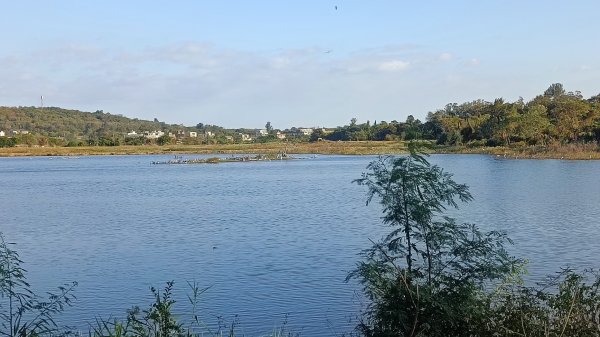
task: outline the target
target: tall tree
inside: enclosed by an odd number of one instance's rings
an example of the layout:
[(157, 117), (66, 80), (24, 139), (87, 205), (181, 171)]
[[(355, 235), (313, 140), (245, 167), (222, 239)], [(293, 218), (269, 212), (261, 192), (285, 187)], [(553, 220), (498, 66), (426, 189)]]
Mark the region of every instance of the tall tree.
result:
[(469, 202), (472, 198), (466, 185), (457, 183), (452, 179), (452, 175), (429, 163), (424, 156), (412, 148), (411, 156), (395, 157), (382, 157), (368, 165), (368, 172), (354, 182), (368, 187), (367, 204), (376, 197), (383, 208), (383, 222), (391, 227), (391, 232), (366, 253), (366, 258), (349, 277), (355, 277), (360, 280), (371, 302), (364, 321), (358, 327), (365, 336), (468, 336), (470, 321), (478, 319), (475, 308), (478, 295), (490, 281), (497, 280), (506, 275), (517, 261), (509, 256), (502, 246), (508, 241), (504, 234), (497, 232), (482, 233), (473, 224), (460, 224), (443, 214), (447, 207), (458, 208), (458, 202)]
[(517, 135), (524, 140), (530, 143), (545, 145), (546, 139), (548, 135), (551, 124), (547, 114), (547, 109), (542, 105), (534, 105), (526, 108), (525, 112), (518, 117), (517, 124)]
[(556, 136), (563, 141), (577, 141), (581, 132), (593, 125), (594, 119), (593, 121), (594, 114), (590, 104), (586, 101), (570, 96), (562, 96), (554, 101), (554, 106), (550, 112), (550, 115), (555, 122)]
[(561, 83), (555, 83), (550, 85), (548, 89), (545, 90), (544, 95), (544, 96), (553, 97), (559, 97), (563, 95), (566, 93)]

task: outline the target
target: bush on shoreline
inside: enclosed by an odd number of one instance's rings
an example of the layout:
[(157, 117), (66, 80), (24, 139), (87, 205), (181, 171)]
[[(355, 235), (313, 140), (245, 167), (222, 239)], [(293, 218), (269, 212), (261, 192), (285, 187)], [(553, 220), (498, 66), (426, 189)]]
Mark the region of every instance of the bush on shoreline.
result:
[(483, 233), (474, 224), (457, 224), (455, 220), (444, 215), (447, 206), (457, 208), (459, 202), (467, 202), (472, 199), (467, 186), (456, 183), (450, 174), (435, 165), (430, 165), (423, 154), (413, 148), (409, 157), (382, 157), (370, 163), (362, 177), (354, 182), (368, 187), (367, 204), (376, 198), (382, 206), (384, 223), (391, 227), (391, 232), (379, 242), (373, 242), (372, 248), (364, 252), (364, 259), (348, 277), (360, 280), (370, 302), (356, 328), (359, 335), (371, 337), (403, 336), (408, 337), (491, 336), (600, 336), (600, 275), (590, 270), (580, 274), (567, 270), (535, 287), (525, 287), (523, 281), (524, 261), (509, 256), (504, 247), (511, 242), (505, 234), (495, 231)]

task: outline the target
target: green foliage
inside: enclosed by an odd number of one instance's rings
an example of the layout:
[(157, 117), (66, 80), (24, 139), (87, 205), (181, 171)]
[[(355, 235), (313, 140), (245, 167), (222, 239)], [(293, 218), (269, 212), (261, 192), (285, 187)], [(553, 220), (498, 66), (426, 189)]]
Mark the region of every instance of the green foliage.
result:
[[(15, 145), (19, 144), (33, 146), (37, 145), (62, 146), (74, 142), (82, 142), (86, 145), (116, 146), (121, 144), (136, 145), (145, 144), (148, 139), (138, 138), (128, 138), (124, 136), (129, 132), (134, 131), (140, 134), (146, 131), (162, 131), (166, 133), (181, 131), (200, 131), (205, 132), (209, 131), (216, 135), (232, 134), (234, 133), (217, 126), (200, 123), (194, 128), (177, 125), (166, 124), (157, 120), (149, 121), (129, 118), (104, 112), (100, 110), (93, 113), (50, 107), (39, 108), (33, 107), (0, 107), (0, 131), (4, 131), (8, 136), (11, 131), (20, 132), (15, 137)], [(28, 131), (28, 134), (21, 134), (21, 131)], [(50, 141), (54, 138), (62, 141)]]
[(122, 135), (132, 130), (141, 131), (163, 130), (163, 124), (159, 122), (146, 121), (135, 119), (131, 119), (118, 115), (109, 114), (99, 110), (93, 113), (50, 107), (39, 108), (33, 107), (0, 107), (0, 130), (8, 131), (11, 130), (26, 130), (32, 133), (52, 137), (81, 137), (85, 138), (92, 137), (100, 137), (113, 134), (118, 134)]
[[(360, 123), (353, 117), (348, 124), (325, 132), (317, 128), (311, 136), (287, 136), (289, 142), (301, 142), (322, 140), (339, 141), (378, 141), (427, 139), (436, 140), (438, 144), (454, 145), (473, 144), (475, 140), (492, 146), (521, 142), (525, 144), (546, 146), (553, 143), (583, 143), (591, 141), (600, 142), (600, 94), (584, 99), (580, 92), (566, 92), (561, 83), (554, 83), (542, 94), (527, 102), (520, 98), (514, 102), (508, 102), (500, 97), (491, 102), (480, 99), (462, 103), (449, 103), (443, 108), (433, 112), (429, 112), (425, 124), (409, 114), (405, 122), (390, 121)], [(49, 107), (44, 108), (26, 107), (0, 107), (0, 131), (29, 131), (29, 134), (18, 134), (15, 139), (8, 141), (0, 139), (0, 148), (17, 145), (40, 146), (55, 146), (72, 145), (71, 141), (82, 141), (89, 145), (113, 146), (122, 144), (135, 145), (154, 143), (152, 139), (126, 138), (125, 134), (133, 130), (140, 134), (145, 131), (160, 130), (164, 132), (196, 131), (200, 133), (198, 138), (182, 138), (178, 136), (177, 142), (191, 145), (203, 143), (228, 143), (226, 136), (233, 137), (240, 143), (239, 133), (253, 134), (253, 130), (240, 129), (228, 130), (218, 126), (199, 123), (194, 127), (185, 127), (181, 125), (170, 125), (157, 121), (145, 121), (97, 111), (92, 113)], [(271, 137), (259, 138), (255, 142), (270, 142), (278, 139)], [(271, 123), (267, 122), (265, 126), (270, 136), (275, 132)], [(164, 138), (159, 141), (163, 146), (172, 140)], [(205, 136), (209, 131), (214, 137)], [(292, 133), (298, 129), (291, 128)]]
[(26, 278), (26, 270), (21, 266), (23, 262), (16, 251), (11, 248), (12, 243), (6, 242), (4, 237), (0, 232), (0, 336), (12, 337), (39, 336), (51, 336), (67, 334), (64, 330), (59, 327), (55, 319), (74, 299), (73, 291), (77, 284), (76, 282), (58, 287), (59, 293), (47, 293), (49, 298), (45, 299), (35, 294)]
[[(172, 296), (174, 281), (169, 281), (161, 292), (154, 288), (150, 288), (155, 301), (146, 309), (142, 310), (137, 306), (128, 311), (127, 318), (123, 321), (116, 319), (97, 319), (95, 326), (91, 327), (90, 337), (193, 337), (211, 336), (218, 337), (226, 336), (233, 337), (237, 335), (237, 319), (226, 325), (221, 317), (216, 327), (212, 328), (200, 319), (197, 312), (200, 295), (210, 288), (201, 288), (195, 283), (188, 282), (191, 294), (187, 296), (191, 309), (189, 318), (184, 320), (177, 318), (173, 312), (175, 303)], [(290, 332), (286, 331), (286, 320), (280, 328), (273, 330), (271, 334), (265, 335), (265, 337), (297, 336)]]
[(367, 172), (354, 182), (368, 187), (367, 204), (376, 197), (383, 209), (383, 222), (391, 227), (391, 232), (364, 253), (364, 259), (349, 276), (360, 281), (370, 302), (357, 328), (360, 334), (366, 336), (411, 336), (431, 337), (454, 336), (520, 336), (545, 337), (556, 336), (600, 336), (600, 274), (594, 271), (578, 274), (568, 269), (534, 287), (526, 287), (522, 279), (525, 270), (523, 261), (509, 256), (504, 247), (511, 242), (504, 233), (494, 231), (483, 233), (473, 224), (460, 224), (443, 214), (448, 207), (458, 207), (458, 202), (468, 202), (472, 198), (466, 186), (455, 182), (450, 174), (427, 162), (426, 158), (412, 147), (411, 155), (403, 157), (383, 157), (369, 164)]
[(166, 145), (171, 144), (173, 140), (172, 139), (168, 134), (167, 134), (160, 136), (157, 140), (157, 144), (163, 146), (161, 145)]
[(14, 147), (16, 144), (17, 143), (15, 138), (9, 137), (0, 137), (0, 148), (7, 147)]
[(309, 140), (310, 142), (314, 142), (325, 139), (326, 134), (325, 133), (322, 128), (316, 128), (310, 136)]
[(585, 101), (579, 92), (566, 92), (560, 83), (552, 84), (543, 94), (526, 103), (521, 99), (511, 103), (499, 98), (491, 102), (479, 100), (461, 104), (449, 104), (444, 108), (428, 115), (428, 122), (424, 124), (423, 134), (428, 137), (434, 138), (441, 144), (455, 145), (462, 142), (469, 143), (475, 140), (484, 140), (491, 145), (509, 145), (513, 142), (522, 141), (529, 144), (537, 144), (546, 145), (552, 142), (572, 143), (581, 141), (597, 140), (600, 138), (597, 126), (600, 122), (600, 111), (595, 96)]
[(277, 142), (278, 140), (278, 139), (275, 134), (268, 134), (268, 135), (257, 137), (255, 140), (256, 143), (266, 143)]
[(600, 335), (600, 276), (597, 271), (589, 270), (582, 273), (576, 273), (568, 268), (534, 287), (526, 287), (518, 275), (503, 282), (488, 298), (488, 313), (483, 325), (479, 327), (482, 336), (530, 336), (534, 337), (561, 336), (583, 337)]
[(565, 94), (565, 91), (562, 84), (560, 83), (554, 83), (544, 92), (544, 96), (551, 97), (559, 97)]
[(371, 302), (364, 319), (358, 327), (359, 331), (366, 336), (456, 336), (469, 335), (471, 322), (480, 321), (485, 317), (481, 309), (485, 286), (509, 273), (518, 261), (507, 254), (503, 246), (510, 240), (501, 232), (482, 233), (474, 224), (458, 224), (455, 220), (443, 215), (447, 207), (458, 208), (458, 202), (469, 202), (472, 198), (466, 185), (457, 183), (452, 179), (452, 175), (429, 163), (422, 154), (413, 149), (411, 156), (395, 157), (382, 157), (368, 165), (368, 172), (354, 182), (368, 187), (367, 204), (377, 197), (383, 209), (383, 222), (392, 228), (390, 233), (365, 253), (365, 258), (350, 275), (360, 281)]

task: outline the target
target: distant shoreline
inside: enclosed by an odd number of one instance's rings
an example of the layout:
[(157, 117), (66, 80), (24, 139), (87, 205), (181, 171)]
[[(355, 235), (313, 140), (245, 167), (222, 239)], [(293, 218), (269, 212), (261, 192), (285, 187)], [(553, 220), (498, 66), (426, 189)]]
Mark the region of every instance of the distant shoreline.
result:
[[(31, 147), (21, 146), (5, 148), (0, 148), (0, 157), (55, 156), (121, 155), (201, 154), (272, 154), (284, 152), (290, 154), (356, 155), (370, 155), (407, 154), (406, 143), (394, 141), (350, 141), (326, 142), (302, 143), (263, 143), (235, 144), (197, 145), (172, 145), (113, 146), (56, 147)], [(431, 154), (483, 154), (515, 159), (553, 159), (576, 160), (600, 160), (600, 152), (596, 146), (566, 145), (564, 146), (542, 147), (523, 146), (519, 147), (478, 147), (456, 146), (435, 146)]]

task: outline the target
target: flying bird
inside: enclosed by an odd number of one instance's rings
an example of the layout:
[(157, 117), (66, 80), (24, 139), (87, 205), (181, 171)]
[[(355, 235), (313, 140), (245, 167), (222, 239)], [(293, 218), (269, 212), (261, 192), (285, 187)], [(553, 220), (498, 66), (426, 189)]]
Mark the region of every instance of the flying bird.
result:
[(338, 6), (336, 5), (334, 6), (335, 10), (338, 10)]

